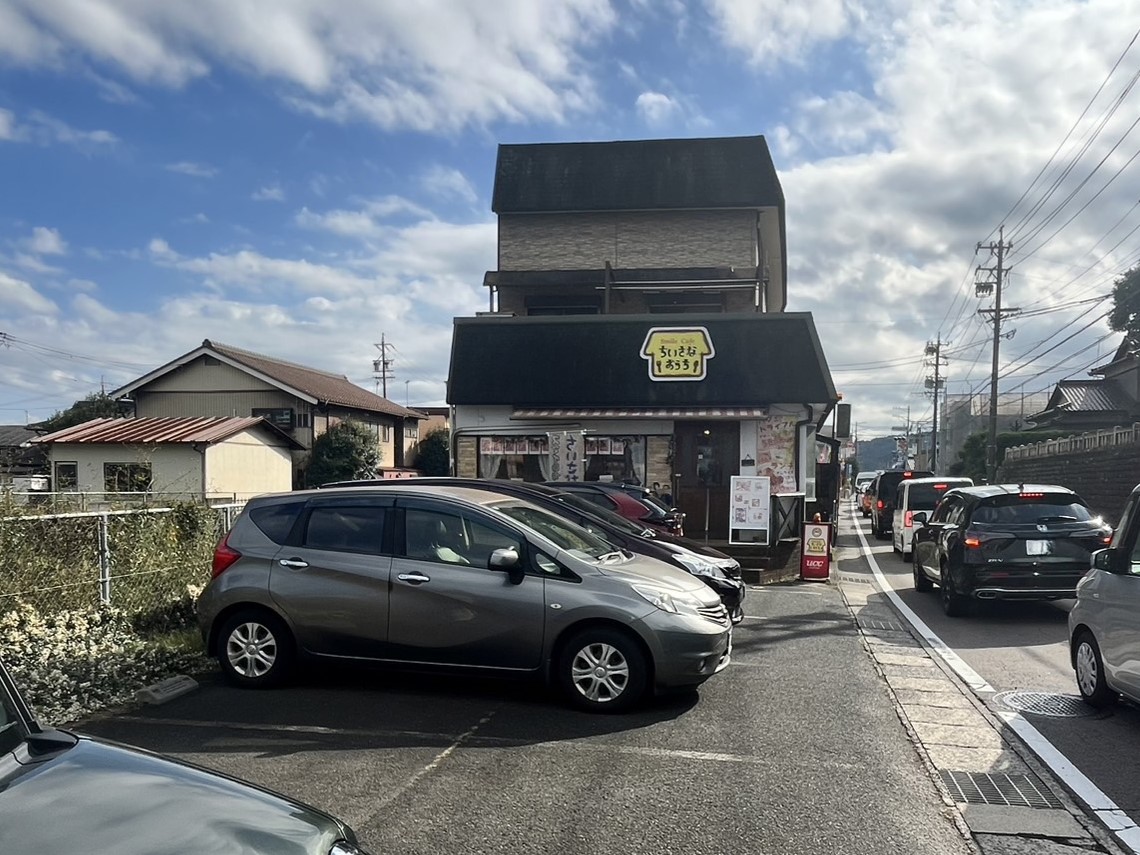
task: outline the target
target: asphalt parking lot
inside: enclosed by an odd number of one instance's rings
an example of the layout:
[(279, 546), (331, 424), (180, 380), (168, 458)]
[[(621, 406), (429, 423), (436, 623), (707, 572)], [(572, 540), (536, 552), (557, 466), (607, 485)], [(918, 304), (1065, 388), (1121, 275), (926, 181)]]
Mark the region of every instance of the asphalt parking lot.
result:
[(734, 631), (734, 663), (698, 691), (662, 698), (627, 716), (597, 716), (571, 711), (539, 685), (340, 669), (311, 675), (287, 689), (259, 692), (235, 689), (206, 674), (201, 690), (168, 703), (86, 723), (84, 730), (204, 765), (296, 796), (346, 819), (376, 853), (611, 853), (801, 853), (831, 851), (962, 853), (969, 851), (900, 723), (882, 680), (875, 672), (836, 589), (807, 583), (751, 590), (745, 606), (750, 617)]

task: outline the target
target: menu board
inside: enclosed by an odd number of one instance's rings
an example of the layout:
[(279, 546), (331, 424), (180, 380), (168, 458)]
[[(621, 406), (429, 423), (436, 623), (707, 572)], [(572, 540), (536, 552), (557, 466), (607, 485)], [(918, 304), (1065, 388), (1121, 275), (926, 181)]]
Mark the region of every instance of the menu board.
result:
[(732, 476), (730, 492), (730, 543), (767, 543), (770, 521), (772, 481), (769, 477), (759, 476)]
[(796, 422), (795, 417), (770, 417), (758, 420), (757, 431), (756, 475), (771, 478), (771, 492), (778, 494), (797, 491), (795, 456)]

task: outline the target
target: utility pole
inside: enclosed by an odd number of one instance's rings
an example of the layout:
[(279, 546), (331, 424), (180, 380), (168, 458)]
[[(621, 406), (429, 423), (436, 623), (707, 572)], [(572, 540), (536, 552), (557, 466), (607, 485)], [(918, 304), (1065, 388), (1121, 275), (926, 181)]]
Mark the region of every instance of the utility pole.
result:
[(392, 367), (394, 360), (389, 355), (389, 350), (395, 351), (395, 346), (386, 341), (386, 335), (382, 333), (381, 342), (373, 345), (380, 351), (380, 356), (374, 359), (372, 365), (376, 389), (383, 397), (387, 398), (387, 381), (394, 378)]
[(941, 342), (940, 333), (934, 343), (927, 342), (924, 354), (927, 359), (933, 361), (933, 377), (925, 378), (925, 386), (933, 400), (933, 413), (931, 433), (931, 446), (928, 468), (933, 472), (937, 472), (937, 461), (939, 441), (938, 426), (939, 390), (945, 385), (945, 381), (940, 375), (940, 367), (947, 363), (942, 354), (942, 348), (945, 343)]
[(1016, 308), (1002, 309), (1002, 293), (1006, 269), (1004, 265), (1005, 254), (1013, 248), (1012, 243), (1004, 242), (1004, 225), (999, 230), (999, 240), (988, 244), (978, 243), (977, 250), (989, 249), (990, 257), (996, 261), (993, 267), (976, 267), (976, 297), (987, 297), (993, 293), (995, 301), (993, 309), (980, 309), (977, 313), (989, 317), (993, 326), (992, 358), (987, 449), (987, 476), (990, 483), (995, 483), (997, 476), (997, 437), (999, 356), (1003, 317), (1016, 315), (1021, 310)]

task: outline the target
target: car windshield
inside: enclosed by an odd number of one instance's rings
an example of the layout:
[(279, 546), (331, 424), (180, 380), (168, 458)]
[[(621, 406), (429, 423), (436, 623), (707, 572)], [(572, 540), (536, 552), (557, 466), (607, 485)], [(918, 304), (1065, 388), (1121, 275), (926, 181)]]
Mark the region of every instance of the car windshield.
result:
[(972, 523), (1001, 525), (1012, 524), (1041, 524), (1052, 522), (1088, 521), (1094, 518), (1089, 508), (1070, 494), (1044, 495), (1029, 496), (1012, 494), (992, 498), (982, 501), (972, 515)]
[(491, 507), (543, 536), (560, 548), (585, 559), (596, 560), (611, 554), (622, 554), (612, 544), (584, 528), (537, 507), (511, 503), (499, 503)]
[(570, 493), (563, 493), (557, 496), (558, 501), (590, 517), (596, 518), (621, 531), (634, 536), (645, 537), (651, 537), (655, 536), (652, 530), (639, 525), (612, 511), (603, 508), (577, 495)]
[(940, 482), (936, 484), (912, 484), (909, 489), (908, 508), (912, 510), (933, 510), (946, 491), (956, 486), (966, 486), (969, 482)]

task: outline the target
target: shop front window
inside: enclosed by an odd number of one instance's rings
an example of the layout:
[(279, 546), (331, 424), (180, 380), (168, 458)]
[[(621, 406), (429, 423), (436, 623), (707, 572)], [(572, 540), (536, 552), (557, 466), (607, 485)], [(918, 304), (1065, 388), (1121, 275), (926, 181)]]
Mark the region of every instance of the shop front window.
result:
[(590, 481), (605, 480), (630, 483), (641, 485), (645, 484), (645, 469), (646, 463), (645, 438), (641, 436), (587, 436), (585, 443), (585, 452), (587, 460), (585, 480)]
[[(485, 436), (479, 438), (478, 476), (485, 478), (511, 479), (538, 482), (550, 480), (549, 444), (546, 435), (521, 437)], [(607, 481), (645, 484), (646, 470), (646, 444), (644, 436), (587, 436), (584, 445), (584, 481)]]

